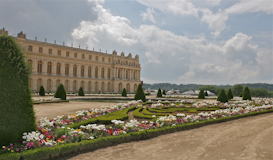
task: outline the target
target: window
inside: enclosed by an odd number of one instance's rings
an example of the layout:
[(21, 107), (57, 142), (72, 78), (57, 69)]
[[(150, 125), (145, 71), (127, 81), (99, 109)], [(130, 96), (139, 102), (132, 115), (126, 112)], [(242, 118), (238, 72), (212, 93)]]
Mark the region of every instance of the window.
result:
[(98, 61), (98, 56), (96, 56), (96, 61)]
[(69, 75), (69, 64), (66, 64), (65, 67), (65, 75)]
[(118, 69), (118, 78), (121, 78), (121, 69)]
[(42, 84), (42, 80), (39, 78), (37, 81), (37, 90), (38, 92)]
[(88, 77), (91, 77), (91, 66), (89, 66), (88, 69)]
[(47, 91), (51, 91), (51, 79), (48, 79), (47, 82)]
[(111, 61), (111, 59), (109, 57), (108, 60), (109, 64)]
[(103, 56), (102, 58), (102, 62), (104, 62), (105, 58)]
[(77, 53), (74, 53), (74, 58), (77, 58)]
[(109, 68), (108, 71), (107, 78), (110, 78), (110, 73), (111, 73)]
[(74, 65), (73, 68), (73, 76), (77, 76), (77, 65)]
[(58, 50), (58, 55), (61, 56), (61, 50)]
[(39, 53), (43, 53), (43, 48), (41, 47), (39, 47)]
[(38, 73), (42, 73), (42, 61), (38, 61), (38, 67), (37, 71)]
[(92, 60), (92, 55), (89, 55), (89, 60)]
[(60, 84), (62, 82), (58, 79), (56, 82), (56, 86), (57, 88)]
[(104, 78), (104, 68), (102, 68), (101, 71), (101, 77)]
[(98, 78), (98, 68), (96, 66), (95, 71), (95, 77)]
[(49, 49), (48, 52), (50, 54), (52, 54), (52, 49)]
[(28, 51), (33, 51), (33, 46), (29, 45), (28, 47)]
[(67, 79), (65, 82), (65, 90), (68, 91), (69, 83), (69, 81)]
[(85, 54), (82, 54), (82, 59), (85, 59)]
[(50, 62), (48, 62), (47, 71), (48, 74), (51, 74), (52, 72), (52, 63)]
[(77, 81), (75, 81), (77, 80), (73, 81), (73, 91), (75, 92), (77, 88)]
[(81, 66), (81, 76), (84, 77), (84, 66)]
[(67, 50), (66, 55), (66, 57), (69, 57), (69, 52)]
[(120, 64), (120, 60), (118, 60), (118, 64)]
[(61, 66), (61, 64), (59, 63), (57, 63), (57, 67), (56, 74), (60, 74)]

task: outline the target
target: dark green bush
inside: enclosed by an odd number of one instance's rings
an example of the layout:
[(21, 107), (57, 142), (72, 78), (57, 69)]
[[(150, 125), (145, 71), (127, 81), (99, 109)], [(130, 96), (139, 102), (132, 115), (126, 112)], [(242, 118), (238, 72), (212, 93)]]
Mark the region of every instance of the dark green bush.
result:
[(205, 97), (204, 90), (201, 89), (198, 96), (198, 99), (205, 99)]
[(162, 97), (161, 89), (159, 88), (157, 93), (157, 97)]
[(141, 101), (146, 102), (146, 98), (141, 84), (139, 84), (137, 89), (135, 95), (134, 99), (137, 100), (143, 100)]
[(43, 86), (40, 86), (39, 93), (40, 96), (45, 96), (45, 91)]
[(84, 92), (82, 87), (81, 86), (78, 92), (79, 97), (80, 96), (84, 96)]
[(239, 95), (239, 97), (243, 97), (243, 93), (242, 91)]
[(208, 94), (206, 90), (204, 94), (206, 95), (204, 96), (208, 96)]
[(242, 99), (245, 100), (251, 100), (251, 97), (250, 92), (248, 87), (246, 86), (245, 88), (244, 86), (243, 95)]
[(127, 97), (127, 92), (125, 88), (123, 88), (122, 95), (123, 97)]
[(15, 42), (14, 38), (4, 35), (6, 36), (0, 36), (0, 146), (9, 144), (10, 143), (17, 143), (22, 137), (24, 132), (30, 132), (36, 130), (35, 118), (29, 85), (30, 69), (30, 65), (28, 65), (26, 61), (22, 50), (20, 46)]
[(224, 90), (225, 89), (221, 89), (220, 93), (218, 95), (217, 101), (224, 102), (222, 103), (228, 102), (228, 99), (226, 94)]
[(166, 91), (164, 90), (163, 89), (162, 95), (166, 95)]
[(60, 84), (57, 89), (54, 95), (55, 98), (61, 98), (61, 100), (66, 100), (66, 92), (63, 85), (64, 84)]
[(227, 93), (228, 100), (229, 99), (233, 99), (233, 94), (230, 88)]

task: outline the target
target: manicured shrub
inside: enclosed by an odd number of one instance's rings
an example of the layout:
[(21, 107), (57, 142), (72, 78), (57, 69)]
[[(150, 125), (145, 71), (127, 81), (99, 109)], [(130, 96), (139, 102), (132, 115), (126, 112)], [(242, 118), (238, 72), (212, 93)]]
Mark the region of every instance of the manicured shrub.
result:
[(157, 93), (157, 97), (162, 97), (161, 89), (159, 88)]
[(23, 52), (21, 48), (15, 41), (12, 37), (5, 35), (0, 36), (0, 146), (7, 145), (11, 143), (17, 143), (22, 137), (24, 132), (30, 132), (36, 130), (35, 118), (29, 85), (30, 71), (30, 65), (28, 65), (25, 59)]
[(206, 90), (204, 94), (206, 95), (204, 96), (208, 96), (208, 94)]
[(40, 96), (45, 96), (45, 91), (43, 86), (40, 86), (39, 93)]
[(127, 92), (125, 88), (123, 88), (122, 95), (123, 97), (127, 97)]
[(242, 91), (239, 95), (239, 97), (243, 97), (243, 93)]
[(162, 95), (166, 95), (166, 91), (164, 89)]
[(81, 86), (78, 92), (79, 97), (80, 96), (84, 96), (84, 92), (82, 87)]
[(244, 86), (243, 95), (242, 99), (245, 100), (251, 100), (251, 97), (250, 92), (248, 87), (246, 86), (245, 88)]
[(230, 88), (227, 93), (228, 100), (229, 99), (233, 99), (233, 94)]
[(141, 101), (146, 102), (146, 98), (141, 84), (139, 84), (137, 90), (136, 90), (134, 99), (137, 100), (143, 100)]
[(55, 98), (61, 98), (61, 100), (66, 100), (66, 92), (63, 85), (64, 84), (60, 84), (57, 89), (54, 95)]
[(228, 99), (226, 94), (223, 88), (218, 95), (217, 101), (224, 102), (222, 103), (228, 102)]
[(204, 90), (201, 89), (198, 96), (198, 99), (205, 99), (205, 97)]

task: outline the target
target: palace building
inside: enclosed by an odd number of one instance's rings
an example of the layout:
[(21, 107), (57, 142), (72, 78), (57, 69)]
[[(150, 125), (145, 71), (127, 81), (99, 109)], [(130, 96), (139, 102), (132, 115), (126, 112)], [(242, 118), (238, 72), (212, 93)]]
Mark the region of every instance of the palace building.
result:
[[(127, 57), (123, 52), (119, 56), (115, 50), (111, 54), (99, 52), (91, 50), (78, 48), (74, 48), (72, 43), (71, 47), (63, 45), (58, 45), (54, 40), (54, 44), (48, 43), (46, 38), (44, 42), (38, 41), (36, 36), (34, 40), (26, 39), (26, 34), (20, 31), (15, 39), (22, 47), (27, 61), (32, 65), (32, 72), (30, 80), (30, 89), (35, 92), (39, 90), (40, 86), (43, 86), (47, 92), (55, 92), (58, 85), (62, 83), (64, 86), (67, 92), (77, 92), (81, 86), (85, 93), (108, 92), (114, 93), (121, 92), (125, 87), (128, 93), (135, 92), (139, 83), (141, 83), (140, 76), (140, 72), (141, 70), (139, 60), (139, 56), (137, 55), (133, 58), (130, 52)], [(0, 34), (9, 34), (4, 28), (0, 30)]]

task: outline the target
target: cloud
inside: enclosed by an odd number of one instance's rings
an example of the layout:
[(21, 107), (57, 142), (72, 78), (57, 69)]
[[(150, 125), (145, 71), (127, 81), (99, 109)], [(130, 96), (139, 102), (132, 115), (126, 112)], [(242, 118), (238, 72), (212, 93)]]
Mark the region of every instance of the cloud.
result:
[(271, 14), (273, 13), (273, 9), (272, 0), (258, 0), (260, 1), (254, 0), (242, 0), (238, 3), (237, 3), (226, 9), (226, 12), (229, 14), (240, 14), (249, 12), (252, 13), (259, 12), (263, 12), (267, 14)]
[(146, 12), (142, 12), (140, 15), (143, 17), (143, 21), (149, 20), (150, 21), (154, 23), (156, 23), (155, 19), (154, 18), (153, 13), (156, 13), (153, 8), (149, 8), (151, 7), (147, 8)]

